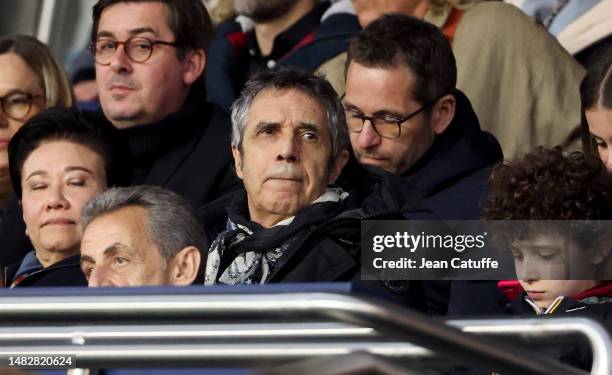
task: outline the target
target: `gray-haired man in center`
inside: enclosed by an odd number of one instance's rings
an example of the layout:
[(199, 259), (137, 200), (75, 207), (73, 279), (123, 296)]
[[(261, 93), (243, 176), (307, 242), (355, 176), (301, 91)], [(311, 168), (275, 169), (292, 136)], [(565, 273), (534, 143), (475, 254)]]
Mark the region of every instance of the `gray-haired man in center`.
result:
[(360, 218), (403, 218), (401, 211), (415, 208), (414, 192), (404, 190), (403, 182), (391, 190), (388, 185), (394, 176), (371, 176), (373, 181), (362, 179), (359, 188), (346, 192), (333, 185), (348, 160), (348, 137), (343, 106), (331, 85), (325, 79), (297, 69), (286, 69), (276, 72), (263, 72), (250, 79), (232, 109), (232, 148), (237, 176), (242, 179), (245, 189), (202, 208), (200, 212), (209, 240), (213, 241), (206, 261), (205, 284), (239, 284), (281, 282), (325, 282), (358, 279), (360, 275)]
[(206, 249), (201, 226), (192, 208), (182, 197), (164, 188), (143, 185), (123, 188), (112, 188), (92, 198), (83, 209), (81, 215), (81, 225), (83, 233), (81, 245), (81, 267), (87, 278), (90, 287), (120, 286), (167, 285), (190, 285), (197, 279), (201, 262), (201, 251)]

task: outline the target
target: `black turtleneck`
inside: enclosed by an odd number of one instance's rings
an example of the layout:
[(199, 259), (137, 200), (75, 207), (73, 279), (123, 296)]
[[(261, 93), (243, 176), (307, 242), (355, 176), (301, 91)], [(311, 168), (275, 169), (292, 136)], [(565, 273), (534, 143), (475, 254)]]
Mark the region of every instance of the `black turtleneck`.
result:
[(208, 126), (208, 118), (212, 109), (210, 105), (205, 102), (204, 96), (192, 94), (188, 98), (181, 110), (167, 116), (160, 121), (117, 130), (118, 137), (123, 141), (123, 153), (127, 152), (130, 161), (129, 166), (129, 171), (125, 171), (126, 184), (133, 185), (144, 184), (148, 182), (151, 170), (158, 159), (196, 136)]
[(180, 110), (167, 116), (160, 121), (116, 130), (116, 157), (119, 161), (115, 170), (118, 184), (126, 186), (144, 184), (164, 187), (186, 197), (196, 208), (236, 188), (238, 181), (232, 168), (233, 162), (230, 144), (231, 125), (228, 114), (214, 105), (206, 102), (204, 93), (194, 89)]

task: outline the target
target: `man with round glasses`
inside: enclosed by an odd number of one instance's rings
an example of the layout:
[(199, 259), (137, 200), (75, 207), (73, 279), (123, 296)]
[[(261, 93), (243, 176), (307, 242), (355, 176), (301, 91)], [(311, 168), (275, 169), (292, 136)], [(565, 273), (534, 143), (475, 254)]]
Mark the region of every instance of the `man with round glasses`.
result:
[(93, 10), (93, 28), (90, 48), (95, 60), (96, 78), (102, 110), (107, 118), (118, 131), (119, 138), (125, 142), (125, 169), (122, 183), (129, 185), (145, 184), (162, 186), (180, 194), (197, 207), (216, 198), (238, 183), (230, 166), (232, 160), (229, 145), (230, 124), (227, 114), (205, 100), (204, 73), (206, 62), (205, 52), (212, 36), (212, 25), (208, 14), (200, 0), (157, 0), (153, 1), (99, 0)]

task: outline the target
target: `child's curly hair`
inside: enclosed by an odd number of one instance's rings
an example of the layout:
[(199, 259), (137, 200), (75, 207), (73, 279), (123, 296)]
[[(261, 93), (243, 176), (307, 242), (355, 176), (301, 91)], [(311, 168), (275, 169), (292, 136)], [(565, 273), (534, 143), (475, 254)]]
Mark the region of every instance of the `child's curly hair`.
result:
[(501, 164), (494, 168), (489, 180), (490, 190), (484, 209), (484, 217), (489, 220), (599, 220), (612, 219), (612, 179), (599, 159), (578, 152), (566, 153), (559, 147), (548, 149), (538, 147), (535, 151), (514, 162)]

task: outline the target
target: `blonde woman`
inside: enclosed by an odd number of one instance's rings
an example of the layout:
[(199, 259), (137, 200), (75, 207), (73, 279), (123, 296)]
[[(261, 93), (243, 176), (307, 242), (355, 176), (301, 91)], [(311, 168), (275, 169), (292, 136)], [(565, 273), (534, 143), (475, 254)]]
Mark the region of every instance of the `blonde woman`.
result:
[(74, 104), (74, 96), (67, 75), (48, 47), (33, 37), (21, 35), (0, 38), (0, 203), (0, 207), (5, 205), (12, 192), (8, 170), (8, 160), (7, 149), (10, 139), (27, 120), (45, 108), (54, 106), (69, 107)]

